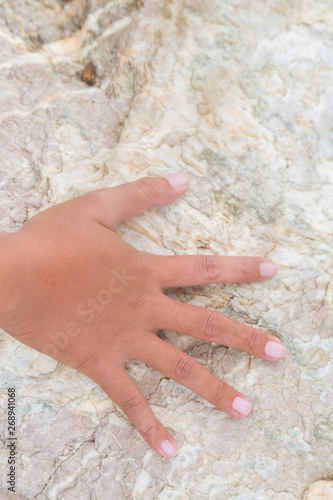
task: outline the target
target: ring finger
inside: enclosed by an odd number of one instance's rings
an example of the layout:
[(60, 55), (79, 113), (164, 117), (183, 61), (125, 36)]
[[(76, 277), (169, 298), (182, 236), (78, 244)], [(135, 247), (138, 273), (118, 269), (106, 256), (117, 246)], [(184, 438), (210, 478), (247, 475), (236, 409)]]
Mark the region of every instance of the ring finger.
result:
[(142, 348), (137, 351), (136, 359), (145, 363), (160, 373), (176, 381), (202, 397), (221, 410), (228, 414), (237, 418), (241, 418), (248, 415), (252, 409), (252, 405), (249, 399), (245, 396), (219, 379), (192, 357), (172, 345), (161, 339), (154, 332), (146, 334), (146, 338), (141, 338), (141, 344)]

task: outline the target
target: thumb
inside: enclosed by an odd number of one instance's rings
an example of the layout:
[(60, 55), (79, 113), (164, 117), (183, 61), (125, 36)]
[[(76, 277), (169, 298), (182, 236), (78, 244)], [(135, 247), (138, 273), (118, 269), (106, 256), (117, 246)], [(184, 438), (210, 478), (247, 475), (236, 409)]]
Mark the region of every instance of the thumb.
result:
[(143, 177), (135, 181), (126, 183), (118, 186), (97, 190), (93, 193), (100, 198), (102, 202), (99, 208), (102, 207), (102, 211), (98, 210), (98, 221), (103, 224), (111, 228), (151, 207), (166, 204), (175, 200), (185, 193), (188, 187), (190, 179), (188, 174), (184, 172), (180, 172), (164, 177)]

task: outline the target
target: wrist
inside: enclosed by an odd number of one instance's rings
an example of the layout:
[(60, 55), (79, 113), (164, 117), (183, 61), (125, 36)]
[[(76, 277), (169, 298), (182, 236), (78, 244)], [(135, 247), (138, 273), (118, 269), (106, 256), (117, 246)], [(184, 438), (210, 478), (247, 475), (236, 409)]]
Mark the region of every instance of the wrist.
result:
[(19, 306), (19, 302), (22, 290), (22, 284), (24, 280), (24, 265), (22, 251), (20, 243), (18, 241), (18, 233), (0, 233), (0, 328), (6, 329), (7, 325), (12, 323)]

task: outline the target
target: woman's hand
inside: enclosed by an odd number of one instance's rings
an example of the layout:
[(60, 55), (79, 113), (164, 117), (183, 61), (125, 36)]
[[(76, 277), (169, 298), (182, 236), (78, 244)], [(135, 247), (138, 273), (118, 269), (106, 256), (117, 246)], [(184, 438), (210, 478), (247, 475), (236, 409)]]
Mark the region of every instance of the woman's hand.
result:
[(189, 181), (188, 174), (180, 173), (167, 177), (147, 177), (115, 187), (97, 190), (51, 207), (31, 218), (18, 233), (2, 235), (0, 249), (8, 251), (8, 265), (2, 272), (12, 284), (8, 301), (4, 301), (0, 313), (0, 325), (11, 335), (27, 345), (82, 372), (97, 383), (121, 409), (152, 448), (163, 456), (172, 456), (176, 450), (176, 442), (152, 411), (148, 403), (126, 371), (126, 364), (136, 359), (149, 365), (161, 373), (185, 386), (231, 416), (240, 418), (251, 413), (251, 403), (245, 396), (217, 378), (192, 357), (158, 337), (158, 330), (166, 329), (232, 347), (269, 361), (275, 361), (284, 355), (284, 347), (277, 337), (242, 324), (220, 313), (174, 300), (165, 295), (166, 290), (172, 287), (224, 282), (240, 282), (261, 281), (276, 274), (276, 266), (269, 259), (254, 257), (192, 256), (160, 256), (136, 250), (120, 238), (115, 231), (118, 224), (151, 207), (174, 201), (186, 191)]

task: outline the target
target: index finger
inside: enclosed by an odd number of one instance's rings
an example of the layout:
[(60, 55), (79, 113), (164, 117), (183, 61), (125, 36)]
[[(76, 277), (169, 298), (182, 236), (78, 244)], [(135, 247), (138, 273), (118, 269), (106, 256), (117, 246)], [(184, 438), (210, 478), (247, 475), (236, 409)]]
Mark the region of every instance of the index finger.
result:
[(224, 283), (262, 281), (272, 277), (277, 273), (277, 266), (269, 259), (261, 257), (236, 256), (199, 255), (171, 256), (167, 256), (157, 255), (159, 271), (159, 281), (162, 287), (166, 288), (178, 286), (188, 286), (224, 282)]

